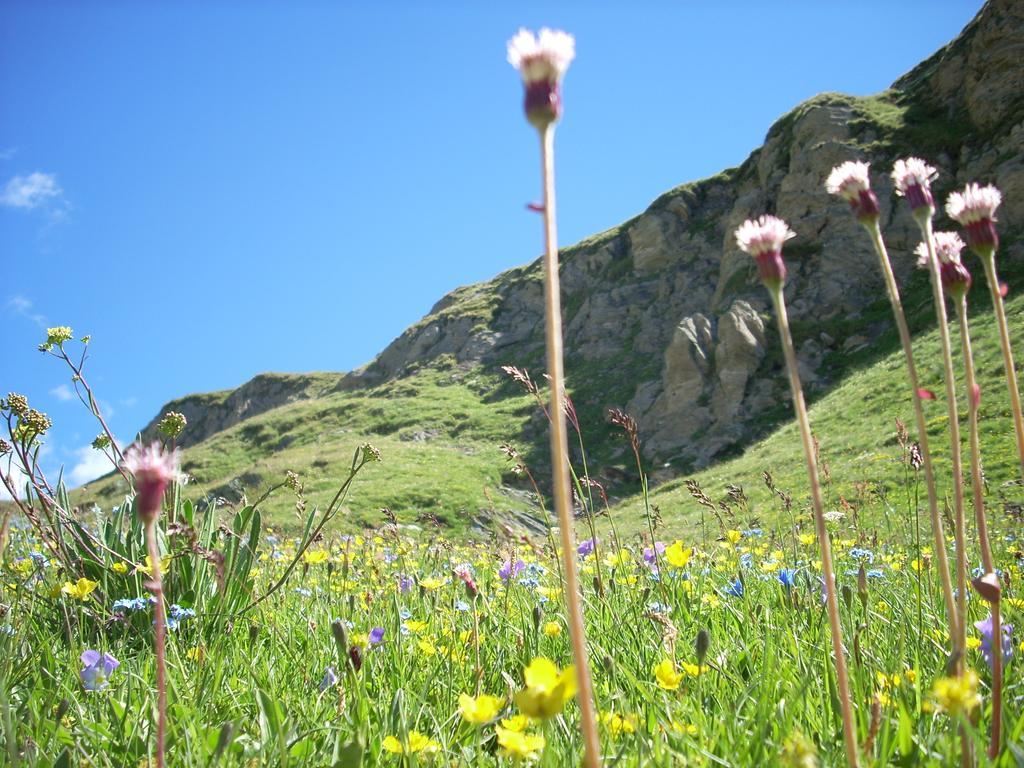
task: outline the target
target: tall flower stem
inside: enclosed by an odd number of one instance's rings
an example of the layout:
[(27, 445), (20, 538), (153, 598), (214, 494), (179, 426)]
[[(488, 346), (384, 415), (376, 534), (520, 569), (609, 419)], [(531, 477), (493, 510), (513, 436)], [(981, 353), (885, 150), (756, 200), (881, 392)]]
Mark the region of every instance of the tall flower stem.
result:
[(571, 641), (575, 662), (586, 768), (597, 768), (600, 764), (600, 747), (598, 738), (576, 562), (572, 511), (571, 507), (567, 435), (564, 402), (565, 395), (554, 181), (554, 124), (550, 123), (539, 130), (541, 142), (545, 244), (544, 270), (546, 351), (550, 391), (550, 437), (555, 507), (559, 525), (562, 560), (566, 586), (565, 594)]
[(930, 215), (915, 215), (921, 230), (921, 234), (928, 251), (928, 266), (942, 351), (949, 429), (954, 499), (957, 584), (957, 633), (953, 643), (954, 653), (960, 658), (959, 667), (963, 668), (963, 657), (966, 644), (966, 610), (967, 564), (966, 558), (963, 477), (960, 434), (953, 362), (944, 293), (941, 280), (931, 217)]
[(859, 765), (855, 723), (851, 703), (848, 676), (843, 646), (838, 603), (829, 536), (825, 523), (821, 491), (814, 455), (814, 447), (786, 310), (782, 286), (769, 288), (776, 311), (780, 338), (789, 376), (791, 390), (805, 457), (812, 498), (816, 531), (822, 559), (822, 571), (825, 582), (827, 609), (829, 618), (839, 698), (842, 716), (846, 756), (850, 766), (855, 767)]
[(984, 250), (981, 257), (997, 322), (1013, 417), (1022, 481), (1024, 483), (1024, 421), (1019, 390), (1010, 341), (1003, 299), (995, 265), (995, 247)]
[(910, 386), (923, 468), (925, 476), (937, 566), (946, 605), (948, 630), (951, 640), (959, 637), (957, 611), (952, 584), (942, 520), (940, 515), (934, 471), (929, 445), (926, 422), (919, 390), (919, 380), (913, 354), (912, 342), (900, 296), (878, 220), (864, 224), (878, 256), (904, 353)]
[[(969, 332), (966, 293), (956, 301), (969, 402), (969, 438), (974, 511), (984, 573), (995, 579), (995, 565), (988, 532), (984, 503), (980, 456), (979, 419), (980, 392), (975, 377), (973, 355)], [(993, 759), (998, 753), (1001, 739), (1002, 659), (1002, 638), (999, 595), (996, 589), (995, 599), (990, 601), (993, 627), (992, 646), (992, 682), (993, 716), (989, 754)], [(983, 594), (987, 599), (991, 595)]]
[(151, 577), (146, 586), (153, 594), (156, 601), (154, 629), (155, 637), (156, 681), (158, 696), (158, 713), (156, 747), (156, 760), (157, 768), (164, 768), (165, 762), (166, 715), (167, 705), (165, 666), (165, 626), (166, 622), (159, 549), (157, 542), (156, 521), (152, 520), (145, 523), (145, 535), (151, 567)]

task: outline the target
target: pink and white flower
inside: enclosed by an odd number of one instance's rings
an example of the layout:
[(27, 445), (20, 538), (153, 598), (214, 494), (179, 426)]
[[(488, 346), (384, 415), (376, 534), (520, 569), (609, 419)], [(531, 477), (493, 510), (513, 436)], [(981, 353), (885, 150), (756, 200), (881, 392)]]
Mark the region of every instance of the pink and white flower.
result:
[(565, 32), (543, 28), (536, 37), (530, 30), (522, 29), (508, 42), (507, 50), (508, 60), (521, 74), (525, 88), (525, 98), (524, 107), (528, 118), (537, 128), (542, 128), (557, 120), (561, 113), (560, 82), (575, 54), (575, 42), (573, 36)]
[(896, 161), (892, 174), (897, 193), (901, 196), (905, 196), (913, 212), (927, 212), (930, 216), (934, 211), (934, 202), (931, 192), (930, 185), (938, 176), (938, 171), (920, 158), (911, 157)]
[(179, 464), (179, 455), (177, 449), (167, 452), (158, 441), (146, 446), (134, 444), (126, 451), (123, 463), (124, 468), (133, 475), (137, 485), (138, 499), (137, 505), (139, 517), (148, 522), (156, 519), (160, 510), (163, 494), (168, 484), (180, 479)]
[(785, 281), (786, 270), (781, 253), (784, 242), (796, 236), (783, 219), (770, 215), (763, 215), (758, 218), (745, 221), (735, 232), (736, 241), (739, 248), (754, 257), (757, 262), (760, 276), (763, 282), (770, 287), (778, 287)]
[(847, 161), (832, 169), (825, 185), (827, 191), (846, 200), (861, 223), (879, 219), (879, 207), (877, 198), (870, 187), (869, 164), (861, 161)]
[[(971, 285), (971, 275), (962, 262), (960, 255), (966, 244), (956, 232), (937, 231), (933, 234), (936, 256), (939, 262), (940, 275), (944, 288), (953, 295), (960, 295), (968, 290)], [(928, 268), (930, 259), (927, 244), (923, 242), (917, 246), (915, 252), (918, 256), (918, 267)]]
[(998, 247), (998, 235), (995, 228), (995, 211), (1001, 203), (1001, 193), (994, 185), (981, 186), (976, 183), (971, 183), (961, 192), (951, 193), (947, 199), (946, 213), (965, 228), (967, 241), (971, 248), (983, 256), (993, 251)]

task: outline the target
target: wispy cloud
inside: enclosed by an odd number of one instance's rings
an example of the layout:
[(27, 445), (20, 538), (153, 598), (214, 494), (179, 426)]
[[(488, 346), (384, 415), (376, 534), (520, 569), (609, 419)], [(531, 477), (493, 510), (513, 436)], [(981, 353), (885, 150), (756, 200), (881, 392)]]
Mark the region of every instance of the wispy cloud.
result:
[(0, 192), (0, 205), (29, 210), (34, 209), (49, 202), (54, 202), (62, 196), (62, 190), (58, 184), (55, 175), (36, 171), (26, 176), (17, 175), (10, 179)]
[(62, 384), (50, 390), (50, 394), (57, 398), (60, 402), (67, 402), (76, 398), (71, 388), (66, 384)]
[(20, 295), (14, 295), (9, 298), (5, 304), (5, 309), (12, 314), (24, 317), (28, 319), (41, 328), (46, 328), (46, 317), (39, 313), (33, 312), (34, 304), (30, 299)]
[(96, 479), (112, 471), (114, 467), (111, 461), (104, 453), (89, 446), (76, 449), (77, 461), (68, 474), (68, 478), (71, 486), (76, 487)]

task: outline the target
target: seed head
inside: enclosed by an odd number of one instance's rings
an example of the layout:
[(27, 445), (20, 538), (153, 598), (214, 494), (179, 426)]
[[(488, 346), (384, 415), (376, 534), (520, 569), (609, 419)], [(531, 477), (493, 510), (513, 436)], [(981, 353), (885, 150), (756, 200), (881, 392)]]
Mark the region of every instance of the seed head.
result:
[(538, 36), (523, 28), (509, 41), (507, 46), (508, 60), (522, 75), (525, 91), (524, 107), (528, 120), (539, 129), (543, 129), (558, 120), (561, 114), (560, 82), (575, 54), (575, 41), (571, 34), (561, 31), (542, 28)]

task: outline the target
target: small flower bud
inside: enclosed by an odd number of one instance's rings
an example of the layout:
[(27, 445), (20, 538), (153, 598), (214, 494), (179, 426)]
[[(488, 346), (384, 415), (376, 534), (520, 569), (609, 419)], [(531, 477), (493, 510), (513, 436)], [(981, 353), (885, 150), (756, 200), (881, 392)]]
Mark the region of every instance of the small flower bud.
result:
[(707, 630), (701, 629), (697, 634), (695, 642), (695, 648), (698, 664), (702, 664), (704, 659), (706, 656), (710, 646), (710, 636)]
[(847, 609), (850, 609), (852, 605), (853, 592), (849, 585), (844, 584), (841, 589), (842, 598)]

